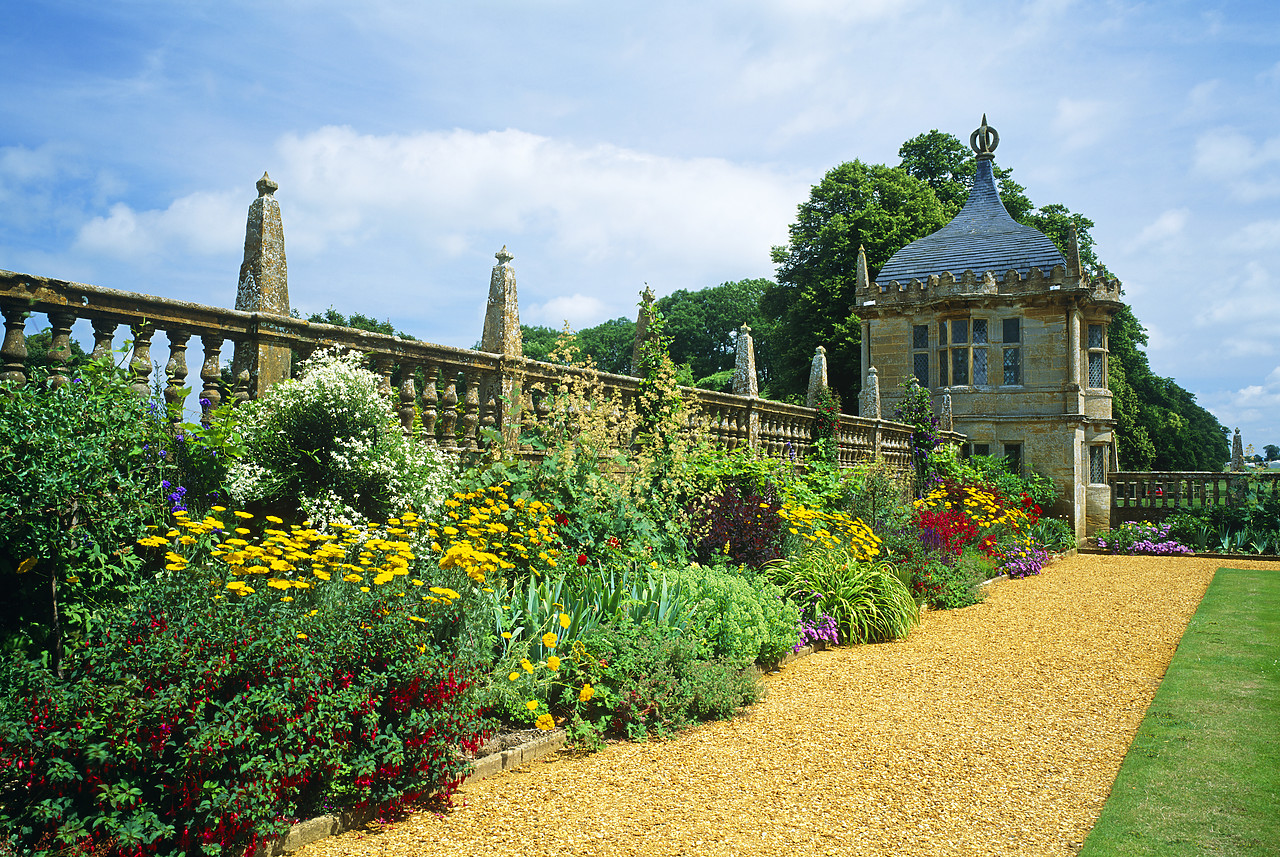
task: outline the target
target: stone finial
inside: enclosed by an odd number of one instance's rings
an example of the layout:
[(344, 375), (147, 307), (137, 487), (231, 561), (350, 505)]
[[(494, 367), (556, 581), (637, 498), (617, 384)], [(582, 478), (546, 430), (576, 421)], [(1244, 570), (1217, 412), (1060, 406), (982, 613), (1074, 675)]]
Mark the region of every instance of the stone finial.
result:
[(649, 335), (649, 326), (654, 314), (653, 306), (657, 298), (650, 286), (646, 283), (641, 295), (640, 307), (638, 312), (633, 346), (632, 365), (632, 375), (638, 375), (640, 371), (642, 346)]
[(235, 309), (250, 312), (263, 312), (286, 316), (291, 314), (287, 283), (287, 270), (282, 222), (279, 204), (273, 195), (278, 186), (264, 171), (264, 176), (256, 183), (259, 195), (249, 206), (243, 260), (239, 277)]
[(759, 393), (755, 361), (753, 339), (751, 335), (751, 328), (744, 323), (740, 328), (736, 340), (735, 355), (735, 371), (733, 377), (732, 392), (736, 395), (758, 397)]
[(954, 432), (954, 420), (952, 406), (952, 398), (949, 389), (944, 391), (942, 407), (942, 412), (940, 420), (941, 427), (943, 431)]
[(1069, 231), (1066, 258), (1066, 274), (1068, 278), (1079, 281), (1082, 275), (1081, 263), (1079, 247), (1078, 231), (1076, 226), (1073, 222)]
[(269, 177), (268, 173), (265, 170), (263, 176), (257, 181), (256, 186), (260, 197), (273, 195), (275, 191), (279, 189), (279, 185)]
[(870, 291), (870, 282), (868, 272), (864, 245), (860, 245), (857, 258), (856, 269), (856, 274), (855, 293), (862, 293)]
[(1237, 426), (1235, 430), (1232, 445), (1231, 472), (1241, 472), (1245, 469), (1244, 462), (1244, 456), (1242, 438), (1240, 430)]
[(987, 118), (984, 112), (980, 127), (971, 134), (970, 145), (979, 160), (992, 160), (999, 141), (999, 135), (995, 128), (988, 125)]
[(867, 381), (859, 397), (859, 406), (860, 416), (872, 419), (881, 419), (881, 405), (877, 369), (871, 365), (868, 370)]
[(810, 375), (806, 398), (806, 407), (813, 408), (817, 406), (818, 398), (822, 391), (828, 388), (828, 366), (825, 348), (822, 346), (818, 346), (812, 359)]
[(523, 356), (522, 334), (519, 316), (515, 271), (509, 262), (514, 258), (505, 245), (495, 254), (498, 264), (493, 267), (480, 350), (491, 353), (498, 353), (509, 356)]

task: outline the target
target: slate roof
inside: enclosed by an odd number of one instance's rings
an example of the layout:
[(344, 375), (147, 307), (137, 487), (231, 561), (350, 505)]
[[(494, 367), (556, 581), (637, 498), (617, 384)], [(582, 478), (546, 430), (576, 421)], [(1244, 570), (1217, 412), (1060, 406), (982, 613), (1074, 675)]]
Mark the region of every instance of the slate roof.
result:
[(962, 211), (943, 228), (906, 246), (893, 255), (876, 277), (878, 283), (924, 281), (931, 275), (950, 272), (958, 278), (965, 270), (973, 270), (980, 278), (985, 271), (991, 271), (1001, 280), (1009, 269), (1017, 270), (1025, 278), (1032, 267), (1038, 267), (1046, 276), (1055, 265), (1066, 265), (1065, 258), (1049, 238), (1037, 230), (1014, 221), (1003, 206), (994, 183), (991, 159), (979, 158), (974, 182)]

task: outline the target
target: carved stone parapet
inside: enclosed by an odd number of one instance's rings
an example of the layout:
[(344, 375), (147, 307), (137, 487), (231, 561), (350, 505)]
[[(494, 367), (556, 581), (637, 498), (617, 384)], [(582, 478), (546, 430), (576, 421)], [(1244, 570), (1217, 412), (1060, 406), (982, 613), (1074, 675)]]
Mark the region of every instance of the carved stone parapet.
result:
[(91, 320), (94, 337), (94, 346), (90, 358), (95, 361), (112, 360), (114, 335), (118, 326), (117, 322), (100, 318), (95, 318)]
[(204, 358), (200, 373), (202, 384), (201, 398), (202, 420), (208, 422), (210, 412), (220, 406), (222, 398), (221, 385), (221, 349), (223, 338), (216, 336), (202, 336), (201, 341), (204, 354)]
[(166, 384), (164, 395), (169, 412), (170, 421), (175, 424), (182, 422), (182, 409), (186, 394), (185, 381), (188, 374), (186, 351), (191, 334), (184, 330), (167, 331), (170, 353), (170, 357), (166, 365)]
[(142, 322), (131, 326), (133, 338), (132, 358), (129, 363), (133, 389), (144, 399), (150, 395), (150, 380), (153, 368), (150, 352), (155, 326), (148, 322)]

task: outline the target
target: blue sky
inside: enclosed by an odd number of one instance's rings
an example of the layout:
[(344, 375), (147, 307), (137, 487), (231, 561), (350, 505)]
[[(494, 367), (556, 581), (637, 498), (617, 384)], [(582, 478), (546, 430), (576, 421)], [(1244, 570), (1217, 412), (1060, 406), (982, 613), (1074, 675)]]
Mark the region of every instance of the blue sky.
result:
[(479, 339), (492, 256), (504, 243), (514, 253), (524, 322), (581, 327), (633, 312), (644, 282), (660, 294), (773, 274), (768, 248), (783, 242), (797, 206), (828, 169), (848, 159), (895, 164), (900, 143), (934, 127), (966, 139), (984, 112), (1002, 136), (998, 157), (1038, 204), (1061, 203), (1094, 219), (1099, 255), (1121, 279), (1136, 315), (1150, 330), (1150, 361), (1258, 447), (1280, 441), (1280, 6), (1267, 2), (1033, 2), (905, 0), (582, 3), (565, 0), (434, 2), (113, 2), (5, 3), (0, 10), (0, 267), (218, 305), (232, 305), (253, 183), (267, 169), (280, 186), (293, 305), (306, 312), (335, 308), (374, 315), (426, 340), (467, 347)]

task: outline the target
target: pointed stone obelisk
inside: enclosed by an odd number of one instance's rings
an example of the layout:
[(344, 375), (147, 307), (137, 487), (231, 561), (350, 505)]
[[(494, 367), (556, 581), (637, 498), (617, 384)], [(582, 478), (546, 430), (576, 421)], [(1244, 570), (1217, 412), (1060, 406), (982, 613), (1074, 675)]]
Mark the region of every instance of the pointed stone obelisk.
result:
[(818, 345), (811, 362), (811, 368), (806, 397), (806, 406), (810, 408), (817, 407), (818, 398), (823, 390), (828, 388), (828, 366), (825, 347)]
[[(247, 218), (244, 257), (240, 270), (235, 307), (239, 311), (289, 316), (290, 311), (283, 229), (279, 205), (273, 195), (279, 186), (265, 173), (256, 184), (259, 196), (250, 204)], [(255, 398), (271, 385), (288, 377), (290, 368), (290, 348), (282, 342), (273, 343), (269, 334), (259, 328), (255, 337), (243, 342), (237, 342), (233, 362), (233, 376), (247, 370), (249, 379), (249, 394)]]
[(859, 415), (865, 418), (878, 420), (882, 418), (881, 413), (881, 405), (877, 371), (874, 366), (868, 367), (867, 382), (859, 396)]
[(736, 395), (758, 397), (759, 393), (754, 351), (753, 339), (751, 335), (751, 328), (744, 323), (739, 330), (735, 348), (735, 371), (733, 377), (732, 391)]
[(1234, 433), (1232, 448), (1231, 467), (1231, 472), (1241, 472), (1245, 470), (1242, 437), (1238, 426)]
[(522, 336), (519, 315), (515, 272), (511, 264), (513, 257), (505, 245), (495, 254), (498, 264), (493, 267), (480, 350), (510, 356), (523, 356)]

